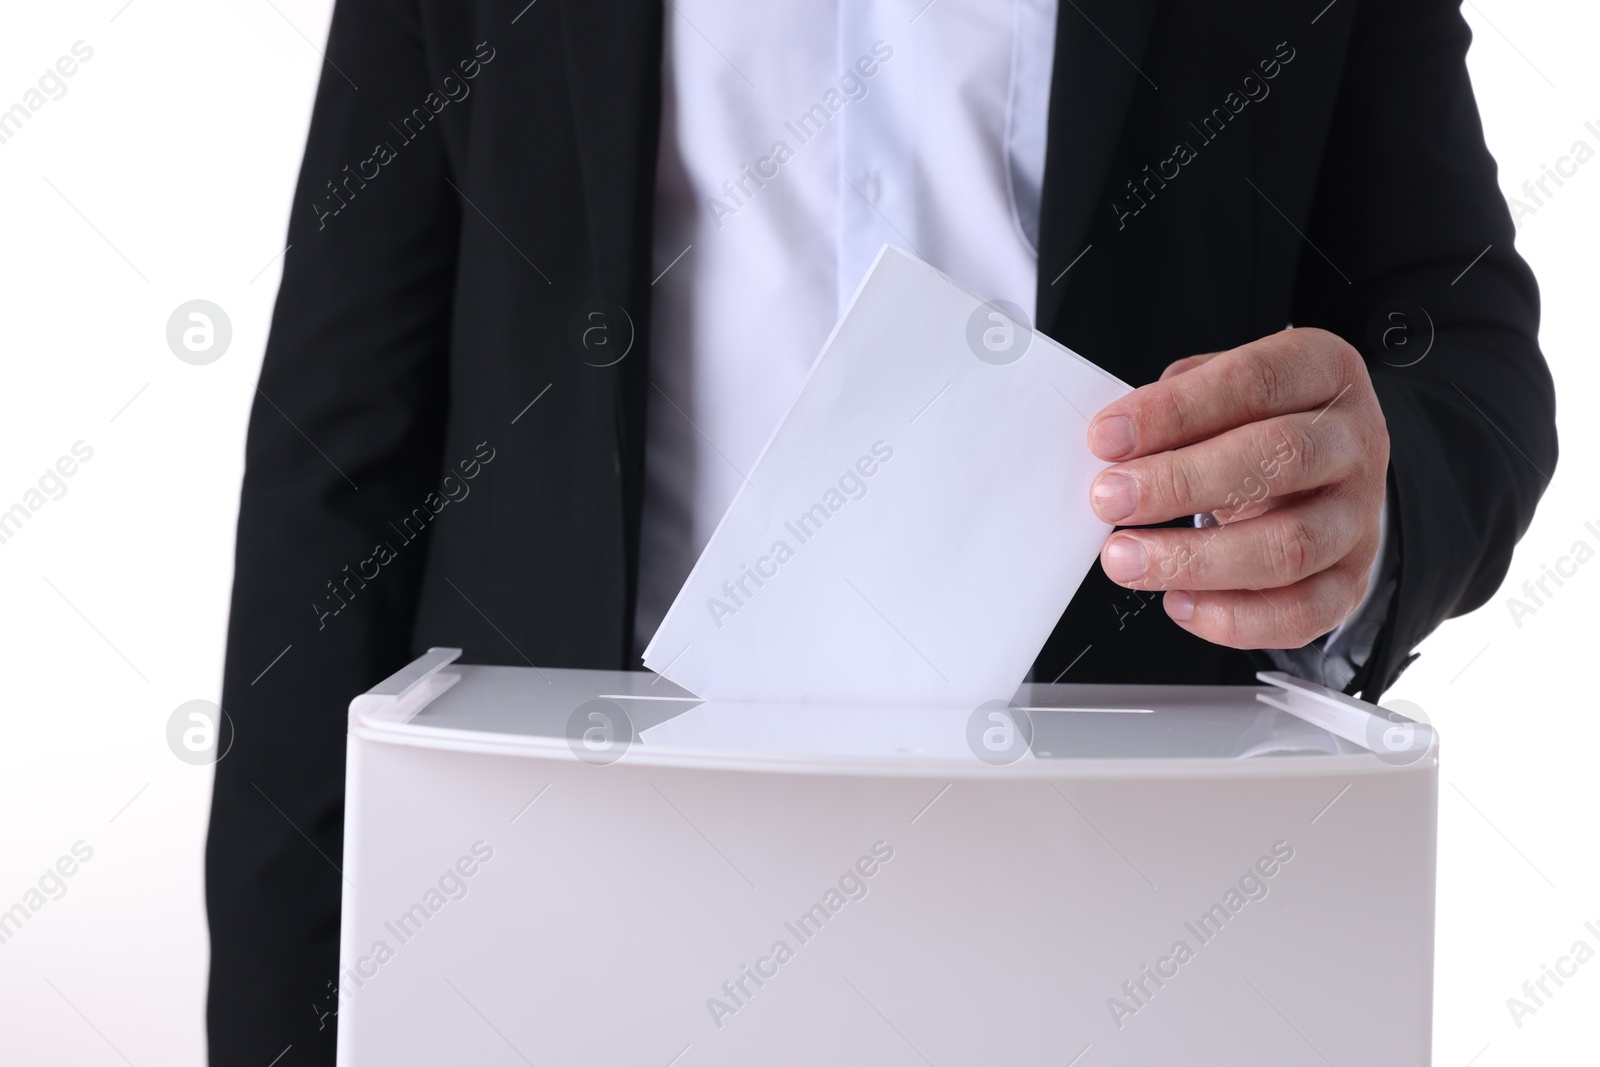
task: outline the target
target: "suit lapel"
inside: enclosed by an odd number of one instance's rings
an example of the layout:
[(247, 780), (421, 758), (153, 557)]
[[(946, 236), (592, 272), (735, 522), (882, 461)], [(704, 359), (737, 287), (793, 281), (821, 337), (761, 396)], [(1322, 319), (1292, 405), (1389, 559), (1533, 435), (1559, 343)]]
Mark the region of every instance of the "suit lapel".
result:
[(594, 278), (585, 280), (596, 289), (589, 296), (619, 303), (634, 315), (644, 312), (649, 290), (638, 288), (638, 278), (649, 270), (653, 189), (659, 127), (663, 5), (656, 0), (568, 0), (562, 4), (562, 27), (578, 157)]
[(1108, 211), (1103, 193), (1108, 171), (1134, 91), (1158, 90), (1140, 70), (1159, 0), (1065, 0), (1059, 8), (1048, 122), (1045, 171), (1040, 212), (1040, 241), (1036, 323), (1048, 334), (1055, 333), (1063, 294), (1075, 270), (1092, 266), (1093, 251), (1085, 251), (1094, 211)]
[[(587, 254), (579, 259), (589, 276), (577, 279), (576, 299), (620, 305), (632, 321), (634, 355), (609, 370), (614, 390), (614, 418), (623, 514), (624, 581), (622, 591), (621, 662), (629, 663), (638, 577), (638, 548), (643, 498), (646, 394), (649, 378), (650, 285), (656, 163), (659, 145), (664, 5), (657, 0), (564, 0), (561, 10), (564, 47), (588, 241)], [(550, 210), (566, 210), (565, 205), (551, 205)]]

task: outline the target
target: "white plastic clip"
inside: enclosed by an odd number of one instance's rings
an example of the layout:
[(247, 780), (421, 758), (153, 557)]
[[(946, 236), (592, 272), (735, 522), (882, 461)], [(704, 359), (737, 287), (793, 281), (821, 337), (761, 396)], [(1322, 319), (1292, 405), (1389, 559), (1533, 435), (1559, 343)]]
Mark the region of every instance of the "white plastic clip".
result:
[(405, 723), (459, 680), (461, 671), (447, 667), (463, 653), (459, 648), (432, 647), (423, 655), (351, 702), (349, 711), (352, 726), (365, 722)]
[(1437, 741), (1436, 731), (1428, 724), (1414, 721), (1350, 696), (1281, 672), (1258, 672), (1257, 678), (1273, 688), (1256, 693), (1258, 701), (1295, 716), (1374, 753), (1386, 762), (1407, 766), (1421, 759)]

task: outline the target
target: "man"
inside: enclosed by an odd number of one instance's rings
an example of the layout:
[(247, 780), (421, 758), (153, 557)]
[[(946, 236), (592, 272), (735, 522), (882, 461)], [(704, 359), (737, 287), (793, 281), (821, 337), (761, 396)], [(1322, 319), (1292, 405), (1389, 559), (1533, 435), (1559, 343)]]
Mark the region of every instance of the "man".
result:
[(945, 0), (832, 6), (641, 0), (338, 0), (295, 204), (285, 271), (249, 435), (224, 695), (239, 741), (218, 768), (206, 872), (213, 948), (208, 1017), (213, 1063), (331, 1063), (346, 702), (432, 643), (462, 646), (467, 662), (630, 668), (878, 246), (895, 242), (979, 292), (1030, 308), (1036, 326), (1141, 389), (1094, 417), (1088, 442), (1108, 463), (1091, 504), (1117, 532), (1035, 664), (1037, 679), (1245, 683), (1272, 664), (1376, 698), (1438, 622), (1481, 604), (1498, 585), (1555, 462), (1553, 387), (1537, 346), (1537, 294), (1498, 193), (1463, 61), (1469, 34), (1450, 0), (1157, 6), (1155, 0)]

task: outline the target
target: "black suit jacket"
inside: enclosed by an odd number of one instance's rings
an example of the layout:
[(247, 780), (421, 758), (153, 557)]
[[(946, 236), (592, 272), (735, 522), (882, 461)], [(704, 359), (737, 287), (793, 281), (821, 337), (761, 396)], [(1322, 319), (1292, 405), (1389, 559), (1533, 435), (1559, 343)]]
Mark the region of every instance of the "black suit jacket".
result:
[[(335, 973), (339, 878), (325, 858), (339, 857), (346, 702), (430, 644), (461, 645), (469, 662), (612, 668), (637, 666), (631, 654), (649, 359), (653, 178), (659, 126), (663, 4), (643, 0), (338, 0), (294, 206), (282, 283), (249, 432), (223, 693), (238, 739), (217, 773), (207, 872), (213, 951), (209, 1020), (215, 1062), (266, 1062), (292, 1041), (297, 1055), (332, 1055), (330, 1033), (313, 1025)], [(1151, 382), (1172, 359), (1234, 346), (1292, 325), (1325, 327), (1364, 350), (1388, 422), (1401, 557), (1400, 583), (1377, 647), (1354, 686), (1375, 697), (1440, 621), (1483, 603), (1498, 585), (1556, 460), (1553, 387), (1537, 345), (1537, 295), (1495, 181), (1463, 60), (1470, 35), (1450, 0), (1227, 0), (1196, 6), (1144, 0), (1077, 0), (1060, 8), (1041, 224), (1038, 326), (1131, 384)], [(1249, 681), (1255, 660), (1194, 639), (1095, 570), (1037, 661), (1037, 677), (1090, 681)], [(633, 339), (628, 357), (604, 367), (580, 337), (596, 308)]]

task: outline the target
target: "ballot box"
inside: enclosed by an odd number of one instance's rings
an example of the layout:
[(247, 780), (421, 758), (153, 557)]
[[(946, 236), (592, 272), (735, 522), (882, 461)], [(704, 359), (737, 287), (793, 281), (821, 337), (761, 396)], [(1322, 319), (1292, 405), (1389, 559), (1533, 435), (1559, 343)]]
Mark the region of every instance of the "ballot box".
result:
[(456, 665), (457, 650), (437, 648), (353, 702), (350, 710), (338, 1023), (338, 1062), (346, 1067), (413, 1064), (756, 1065), (1220, 1065), (1420, 1067), (1430, 1062), (1438, 744), (1432, 728), (1316, 686), (1268, 673), (1256, 687), (1024, 685), (1012, 699), (969, 708), (742, 705), (702, 702), (653, 673)]

